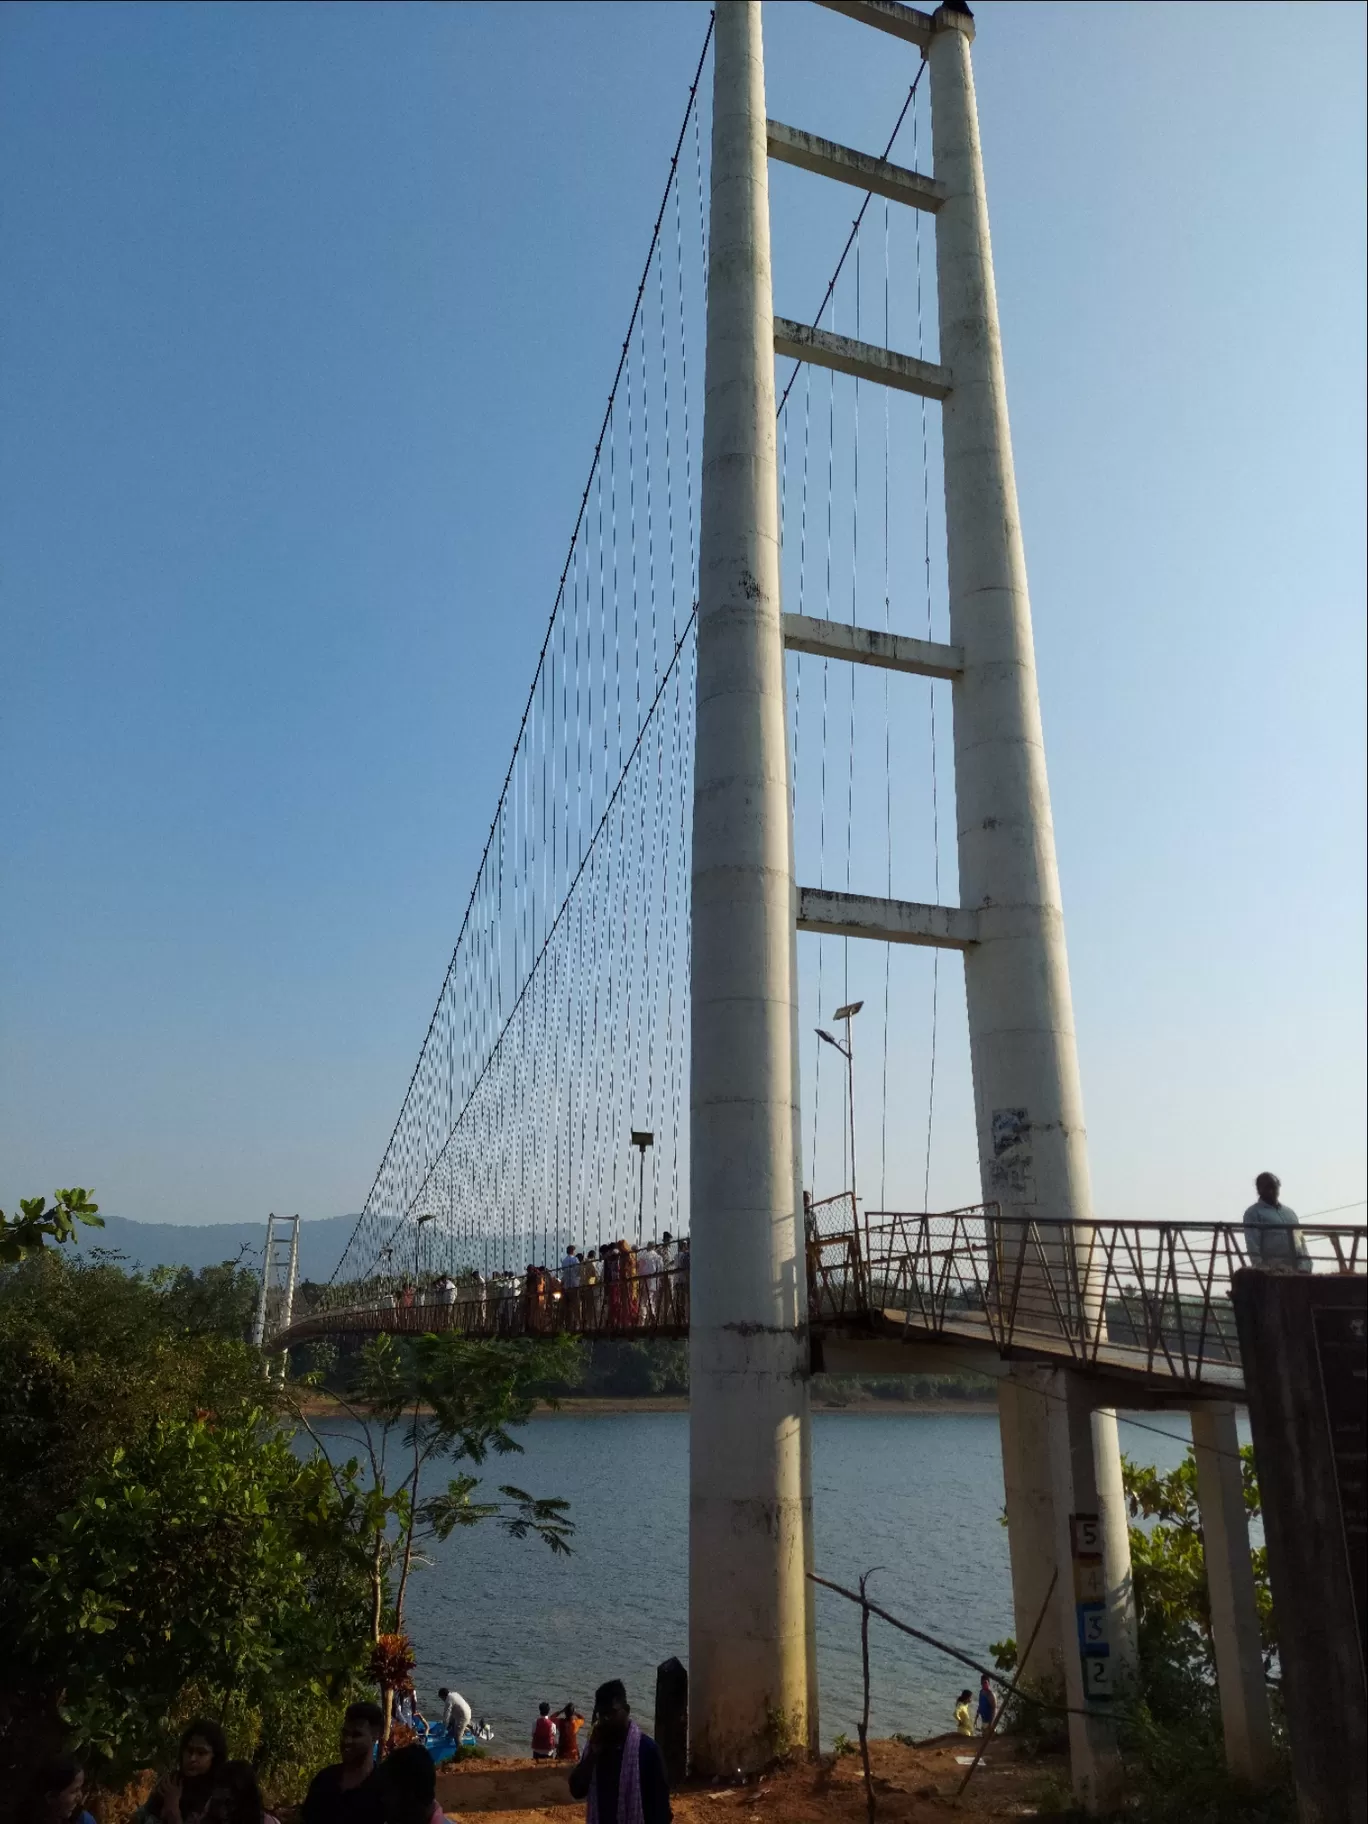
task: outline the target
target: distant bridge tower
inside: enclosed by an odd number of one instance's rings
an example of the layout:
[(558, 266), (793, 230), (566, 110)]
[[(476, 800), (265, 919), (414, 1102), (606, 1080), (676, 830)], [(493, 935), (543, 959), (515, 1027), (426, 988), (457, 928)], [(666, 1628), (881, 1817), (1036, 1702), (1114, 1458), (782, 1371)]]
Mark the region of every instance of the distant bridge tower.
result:
[(278, 1217), (273, 1213), (268, 1216), (267, 1233), (257, 1310), (253, 1332), (253, 1344), (259, 1348), (268, 1348), (272, 1338), (290, 1326), (298, 1271), (299, 1216)]
[[(796, 929), (957, 948), (964, 958), (983, 1196), (1000, 1207), (1003, 1238), (1034, 1216), (1072, 1220), (1085, 1241), (1092, 1200), (970, 55), (974, 21), (963, 4), (926, 14), (892, 0), (828, 0), (835, 10), (917, 47), (930, 65), (934, 169), (929, 179), (766, 119), (760, 0), (720, 0), (717, 6), (699, 613), (692, 931), (691, 1742), (694, 1766), (705, 1775), (758, 1766), (781, 1748), (816, 1742), (812, 1609), (807, 1339), (798, 1116)], [(780, 598), (774, 368), (775, 351), (942, 402), (951, 642), (897, 641), (899, 669), (952, 680), (961, 908), (934, 907), (798, 888), (794, 878), (784, 674), (785, 642), (856, 662), (878, 644), (840, 626), (783, 616)], [(773, 316), (767, 156), (935, 213), (941, 358), (936, 365)], [(1006, 1387), (1002, 1420), (1018, 1638), (1037, 1620), (1057, 1567), (1059, 1593), (1044, 1638), (1065, 1672), (1070, 1705), (1085, 1709), (1084, 1667), (1074, 1641), (1070, 1514), (1101, 1512), (1105, 1563), (1089, 1573), (1105, 1595), (1116, 1660), (1127, 1660), (1129, 1565), (1113, 1414), (1092, 1414), (1083, 1382), (1061, 1371), (1046, 1385), (1024, 1377)], [(1106, 1703), (1070, 1720), (1076, 1791), (1089, 1806), (1107, 1802), (1118, 1770)]]

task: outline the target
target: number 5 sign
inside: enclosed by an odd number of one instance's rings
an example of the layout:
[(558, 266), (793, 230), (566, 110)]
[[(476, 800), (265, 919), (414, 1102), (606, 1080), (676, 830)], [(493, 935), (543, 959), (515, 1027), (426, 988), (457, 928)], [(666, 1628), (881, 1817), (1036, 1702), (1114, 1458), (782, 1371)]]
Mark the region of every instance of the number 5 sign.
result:
[(1070, 1522), (1072, 1553), (1075, 1558), (1088, 1558), (1101, 1557), (1103, 1550), (1103, 1538), (1100, 1516), (1094, 1513), (1081, 1513), (1070, 1516)]

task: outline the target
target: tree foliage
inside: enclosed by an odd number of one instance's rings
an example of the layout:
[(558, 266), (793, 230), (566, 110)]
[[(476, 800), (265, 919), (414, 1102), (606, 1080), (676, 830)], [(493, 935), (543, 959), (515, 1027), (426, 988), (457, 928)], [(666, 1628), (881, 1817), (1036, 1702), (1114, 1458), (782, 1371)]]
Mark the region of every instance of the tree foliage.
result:
[[(1226, 1770), (1195, 1459), (1190, 1449), (1177, 1469), (1165, 1472), (1123, 1459), (1123, 1482), (1132, 1523), (1129, 1534), (1137, 1612), (1141, 1689), (1126, 1717), (1122, 1743), (1142, 1795), (1133, 1813), (1139, 1824), (1289, 1824), (1295, 1809), (1286, 1767), (1257, 1798), (1233, 1783)], [(1275, 1726), (1280, 1718), (1271, 1671), (1276, 1662), (1276, 1637), (1265, 1550), (1257, 1546), (1252, 1559)], [(1244, 1501), (1249, 1519), (1258, 1519), (1261, 1507), (1252, 1449), (1240, 1450)]]
[(78, 1224), (103, 1228), (103, 1220), (98, 1214), (98, 1206), (84, 1187), (57, 1190), (51, 1203), (43, 1196), (21, 1199), (18, 1216), (10, 1216), (0, 1209), (0, 1263), (12, 1264), (41, 1252), (50, 1242), (65, 1243), (75, 1238)]
[[(1129, 1528), (1137, 1612), (1140, 1655), (1150, 1710), (1157, 1716), (1179, 1718), (1214, 1706), (1216, 1670), (1195, 1457), (1190, 1449), (1179, 1466), (1168, 1473), (1123, 1459), (1123, 1480), (1131, 1519), (1149, 1523)], [(1251, 1551), (1265, 1655), (1265, 1670), (1271, 1669), (1277, 1649), (1265, 1548)], [(1240, 1450), (1245, 1509), (1250, 1520), (1260, 1517), (1261, 1506), (1252, 1448)]]
[[(320, 1687), (336, 1667), (348, 1629), (364, 1644), (367, 1590), (354, 1541), (361, 1490), (348, 1497), (325, 1467), (300, 1462), (274, 1425), (260, 1355), (240, 1340), (241, 1276), (232, 1265), (199, 1273), (129, 1274), (107, 1256), (74, 1257), (49, 1249), (0, 1270), (0, 1453), (5, 1465), (5, 1496), (0, 1505), (0, 1708), (11, 1724), (0, 1736), (0, 1785), (20, 1786), (31, 1761), (75, 1739), (99, 1770), (154, 1763), (188, 1705), (235, 1718), (244, 1744), (286, 1759), (307, 1718), (331, 1736), (336, 1720)], [(300, 1587), (312, 1589), (336, 1639), (320, 1638), (300, 1599)], [(243, 1548), (237, 1571), (225, 1570), (230, 1539)], [(244, 1675), (236, 1682), (223, 1672), (239, 1655)]]
[(167, 1757), (190, 1690), (211, 1714), (266, 1716), (307, 1696), (337, 1695), (363, 1659), (368, 1588), (361, 1520), (370, 1501), (367, 1493), (313, 1460), (300, 1461), (264, 1412), (245, 1408), (233, 1414), (162, 1418), (86, 1477), (73, 1504), (56, 1518), (50, 1547), (37, 1561), (29, 1635), (60, 1676), (62, 1716), (80, 1739), (116, 1776)]
[[(436, 1462), (464, 1461), (480, 1467), (490, 1455), (505, 1456), (522, 1450), (512, 1431), (529, 1418), (543, 1385), (573, 1370), (577, 1346), (563, 1337), (530, 1341), (471, 1341), (451, 1332), (400, 1340), (383, 1334), (371, 1340), (346, 1363), (346, 1393), (338, 1399), (363, 1445), (366, 1461), (349, 1460), (339, 1473), (353, 1479), (364, 1472), (376, 1501), (370, 1516), (369, 1552), (371, 1597), (370, 1640), (378, 1642), (386, 1628), (402, 1633), (409, 1578), (426, 1560), (427, 1544), (448, 1539), (456, 1529), (492, 1518), (516, 1538), (535, 1536), (555, 1552), (567, 1552), (573, 1527), (564, 1499), (533, 1496), (509, 1482), (498, 1486), (498, 1500), (476, 1498), (481, 1479), (463, 1471), (435, 1490), (427, 1486)], [(295, 1399), (300, 1424), (314, 1436), (321, 1458), (331, 1460), (302, 1399)], [(386, 1705), (393, 1687), (381, 1684)]]
[[(79, 1746), (95, 1772), (111, 1778), (161, 1761), (190, 1713), (220, 1715), (234, 1747), (285, 1778), (286, 1794), (336, 1728), (340, 1703), (360, 1694), (372, 1645), (385, 1629), (400, 1630), (408, 1580), (430, 1545), (485, 1519), (564, 1552), (573, 1529), (564, 1502), (503, 1482), (486, 1494), (472, 1469), (520, 1450), (513, 1430), (528, 1418), (544, 1384), (576, 1369), (572, 1342), (474, 1343), (452, 1336), (377, 1340), (346, 1359), (346, 1409), (356, 1421), (364, 1451), (343, 1462), (316, 1437), (308, 1450), (309, 1416), (265, 1373), (249, 1338), (258, 1282), (236, 1262), (199, 1271), (124, 1272), (115, 1255), (26, 1246), (0, 1270), (0, 1447), (7, 1478), (0, 1514), (0, 1718), (0, 1785), (21, 1788), (31, 1763), (61, 1746)], [(84, 1192), (68, 1192), (62, 1209), (22, 1206), (58, 1240), (93, 1211)]]

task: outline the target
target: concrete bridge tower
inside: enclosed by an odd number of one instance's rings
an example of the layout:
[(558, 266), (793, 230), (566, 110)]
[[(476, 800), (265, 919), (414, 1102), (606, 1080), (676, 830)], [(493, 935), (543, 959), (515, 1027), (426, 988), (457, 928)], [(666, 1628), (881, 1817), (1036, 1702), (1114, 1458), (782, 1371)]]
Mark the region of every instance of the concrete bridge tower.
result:
[(789, 1748), (816, 1746), (809, 1457), (807, 1296), (801, 1228), (795, 910), (782, 629), (766, 122), (760, 0), (722, 0), (716, 11), (708, 307), (701, 515), (692, 904), (691, 1126), (690, 1723), (692, 1765), (708, 1775), (756, 1768)]
[[(935, 169), (929, 178), (767, 120), (759, 0), (719, 0), (717, 7), (699, 614), (692, 941), (691, 1733), (694, 1764), (704, 1774), (758, 1766), (780, 1749), (815, 1742), (807, 1371), (796, 1038), (796, 928), (951, 947), (963, 952), (984, 1201), (999, 1205), (1001, 1249), (1038, 1217), (1071, 1222), (1085, 1245), (1092, 1211), (1085, 1134), (970, 54), (974, 20), (963, 4), (924, 13), (892, 0), (827, 0), (834, 10), (912, 45), (929, 63)], [(783, 615), (780, 600), (774, 370), (775, 351), (942, 401), (951, 642), (899, 641), (898, 669), (952, 680), (961, 908), (937, 908), (797, 888), (794, 878), (784, 681), (785, 643), (859, 662), (852, 630)], [(1094, 1413), (1079, 1377), (1055, 1371), (1006, 1383), (1001, 1411), (1018, 1639), (1048, 1610), (1041, 1650), (1066, 1676), (1076, 1792), (1090, 1806), (1107, 1803), (1119, 1772), (1108, 1705), (1091, 1701), (1075, 1637), (1074, 1516), (1099, 1516), (1086, 1576), (1105, 1605), (1115, 1665), (1130, 1661), (1129, 1562), (1114, 1415)], [(941, 357), (935, 364), (773, 317), (766, 157), (772, 156), (935, 214)]]

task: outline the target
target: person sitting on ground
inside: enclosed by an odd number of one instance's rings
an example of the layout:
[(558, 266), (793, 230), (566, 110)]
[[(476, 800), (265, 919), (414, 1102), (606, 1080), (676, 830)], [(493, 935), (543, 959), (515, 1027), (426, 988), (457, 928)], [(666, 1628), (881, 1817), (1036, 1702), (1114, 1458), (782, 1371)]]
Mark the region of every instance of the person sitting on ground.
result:
[(974, 1733), (971, 1707), (974, 1693), (966, 1688), (960, 1694), (954, 1710), (957, 1732), (961, 1735), (970, 1736)]
[(470, 1726), (473, 1714), (470, 1706), (461, 1694), (447, 1687), (441, 1687), (438, 1691), (443, 1726), (458, 1744), (462, 1741), (465, 1731)]
[(392, 1751), (376, 1771), (375, 1782), (382, 1809), (383, 1824), (445, 1824), (445, 1814), (435, 1797), (436, 1767), (425, 1748), (416, 1743)]
[(572, 1701), (556, 1714), (557, 1739), (556, 1758), (560, 1760), (578, 1759), (578, 1734), (583, 1725), (585, 1719), (577, 1714)]
[(672, 1813), (664, 1761), (656, 1744), (632, 1718), (623, 1681), (615, 1679), (602, 1684), (595, 1693), (592, 1732), (585, 1752), (568, 1779), (571, 1796), (587, 1801), (586, 1815), (591, 1824), (670, 1824)]
[(220, 1726), (214, 1720), (201, 1718), (191, 1722), (181, 1735), (176, 1767), (161, 1778), (145, 1803), (135, 1815), (135, 1824), (191, 1824), (202, 1816), (219, 1774), (228, 1757), (226, 1739)]
[(988, 1674), (982, 1674), (977, 1706), (977, 1719), (980, 1729), (986, 1733), (992, 1728), (997, 1714), (998, 1704)]
[(1259, 1200), (1244, 1211), (1243, 1224), (1250, 1265), (1265, 1268), (1290, 1268), (1309, 1273), (1313, 1267), (1294, 1211), (1280, 1202), (1281, 1182), (1275, 1174), (1263, 1172), (1254, 1181)]
[(204, 1814), (205, 1824), (278, 1824), (277, 1820), (265, 1807), (254, 1770), (248, 1761), (232, 1760), (225, 1762), (218, 1774)]
[(534, 1760), (546, 1760), (554, 1757), (557, 1745), (557, 1730), (555, 1721), (551, 1717), (549, 1703), (543, 1702), (539, 1706), (539, 1713), (534, 1726), (532, 1737), (532, 1756)]
[(300, 1811), (301, 1824), (383, 1824), (383, 1805), (374, 1781), (375, 1757), (384, 1727), (383, 1711), (373, 1702), (356, 1702), (346, 1708), (340, 1738), (341, 1761), (320, 1771), (313, 1779)]
[(85, 1808), (85, 1774), (81, 1761), (73, 1755), (64, 1754), (44, 1762), (38, 1769), (33, 1785), (29, 1815), (36, 1824), (95, 1824), (92, 1816)]

